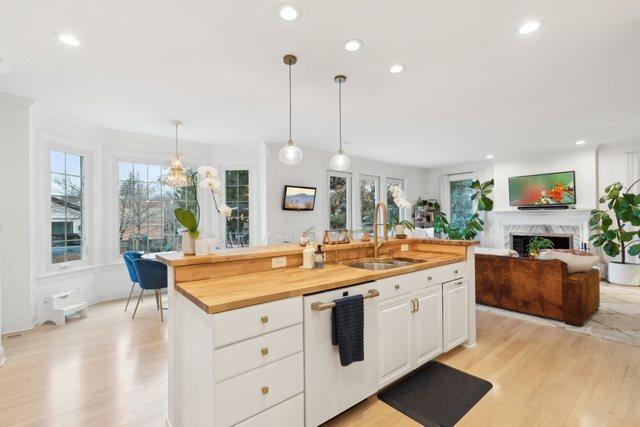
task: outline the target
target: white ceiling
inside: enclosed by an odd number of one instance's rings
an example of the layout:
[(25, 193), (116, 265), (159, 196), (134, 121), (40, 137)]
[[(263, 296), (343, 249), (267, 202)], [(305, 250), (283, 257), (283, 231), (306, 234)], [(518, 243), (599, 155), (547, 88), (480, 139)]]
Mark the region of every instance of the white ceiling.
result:
[[(248, 143), (287, 140), (287, 71), (281, 56), (292, 52), (300, 58), (294, 69), (294, 139), (300, 146), (334, 150), (337, 143), (337, 88), (332, 76), (341, 72), (349, 77), (343, 88), (344, 136), (347, 151), (364, 157), (426, 167), (484, 159), (490, 152), (498, 159), (572, 147), (579, 138), (593, 144), (640, 137), (640, 22), (633, 0), (402, 0), (294, 0), (302, 9), (301, 19), (287, 23), (274, 14), (279, 0), (108, 0), (0, 0), (0, 56), (7, 59), (12, 73), (0, 76), (0, 92), (38, 99), (43, 107), (107, 128), (171, 137), (173, 118), (185, 121), (184, 139), (214, 143)], [(51, 33), (69, 30), (84, 43), (77, 50), (60, 44)], [(544, 21), (541, 30), (527, 37), (517, 33), (518, 26), (530, 17)], [(340, 47), (349, 38), (363, 39), (365, 46), (359, 53), (348, 53)], [(392, 76), (388, 67), (397, 62), (408, 65), (406, 72)]]

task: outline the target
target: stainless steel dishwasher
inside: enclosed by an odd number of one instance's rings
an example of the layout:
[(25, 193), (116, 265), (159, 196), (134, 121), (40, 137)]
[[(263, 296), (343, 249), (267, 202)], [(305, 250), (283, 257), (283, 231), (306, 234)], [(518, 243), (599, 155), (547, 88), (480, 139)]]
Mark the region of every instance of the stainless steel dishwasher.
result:
[[(363, 284), (319, 293), (304, 297), (304, 350), (305, 372), (305, 426), (317, 426), (377, 392), (378, 360), (378, 338), (377, 297), (378, 291), (376, 282), (368, 282)], [(364, 361), (353, 363), (345, 367), (341, 366), (337, 346), (332, 345), (331, 334), (331, 301), (356, 294), (364, 294)]]

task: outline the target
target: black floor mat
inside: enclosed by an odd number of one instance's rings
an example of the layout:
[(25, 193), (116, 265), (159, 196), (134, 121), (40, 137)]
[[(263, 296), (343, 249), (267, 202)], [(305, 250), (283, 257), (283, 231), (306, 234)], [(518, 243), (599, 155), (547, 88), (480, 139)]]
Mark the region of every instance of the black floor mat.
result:
[(490, 382), (468, 374), (435, 361), (431, 361), (415, 372), (400, 380), (378, 394), (378, 398), (418, 422), (428, 427), (443, 426), (453, 426), (493, 387)]

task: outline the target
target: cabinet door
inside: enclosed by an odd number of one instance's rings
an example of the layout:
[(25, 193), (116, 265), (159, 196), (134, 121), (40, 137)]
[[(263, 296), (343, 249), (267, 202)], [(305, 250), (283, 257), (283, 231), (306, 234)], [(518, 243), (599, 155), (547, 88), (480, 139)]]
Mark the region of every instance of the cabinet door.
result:
[(412, 370), (412, 353), (411, 349), (412, 333), (412, 294), (407, 294), (378, 303), (378, 310), (379, 334), (378, 340), (379, 346), (379, 388), (383, 387)]
[(444, 350), (447, 351), (468, 340), (468, 285), (466, 280), (460, 280), (458, 281), (450, 282), (443, 284), (444, 336)]
[(439, 355), (443, 352), (442, 313), (442, 285), (435, 285), (416, 292), (414, 295), (416, 302), (416, 310), (413, 314), (413, 345), (414, 367), (419, 366)]

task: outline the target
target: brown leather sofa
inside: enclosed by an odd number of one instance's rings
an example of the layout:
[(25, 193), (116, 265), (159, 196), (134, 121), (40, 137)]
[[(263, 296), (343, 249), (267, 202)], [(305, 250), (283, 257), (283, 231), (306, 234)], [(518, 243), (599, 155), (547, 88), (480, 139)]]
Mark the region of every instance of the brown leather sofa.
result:
[(564, 262), (556, 260), (547, 260), (476, 254), (475, 259), (476, 281), (476, 302), (482, 304), (564, 321), (571, 325), (580, 326), (599, 308), (599, 272), (595, 268), (583, 273), (567, 274), (567, 266)]

